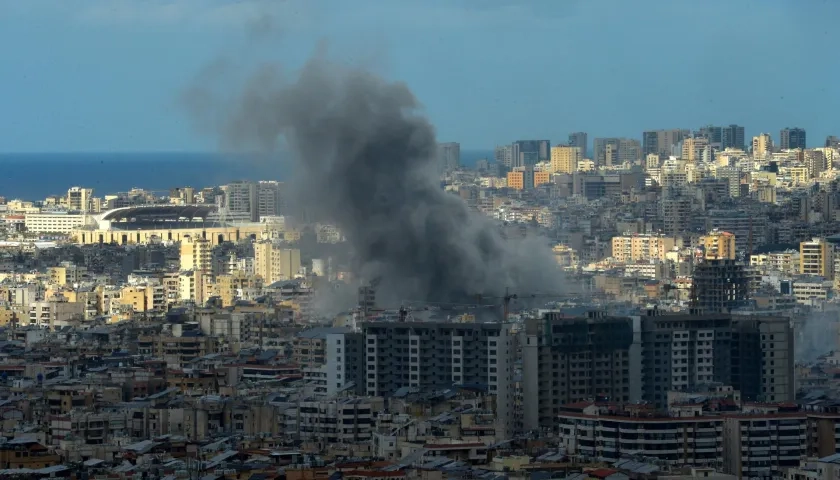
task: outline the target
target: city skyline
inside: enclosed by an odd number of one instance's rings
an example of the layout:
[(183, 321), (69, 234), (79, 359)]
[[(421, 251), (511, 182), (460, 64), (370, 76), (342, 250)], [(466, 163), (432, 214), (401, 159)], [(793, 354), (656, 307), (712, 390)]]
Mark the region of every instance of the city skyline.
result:
[[(0, 32), (5, 63), (0, 70), (12, 95), (2, 122), (0, 152), (112, 151), (214, 151), (216, 142), (194, 135), (176, 102), (178, 94), (202, 68), (222, 56), (235, 57), (248, 69), (268, 59), (278, 59), (293, 71), (321, 41), (343, 60), (408, 83), (436, 128), (441, 141), (458, 141), (464, 149), (484, 149), (519, 138), (565, 139), (569, 132), (586, 131), (590, 137), (638, 137), (645, 130), (707, 125), (744, 124), (746, 138), (792, 126), (804, 128), (814, 142), (836, 133), (819, 112), (838, 108), (840, 101), (824, 94), (832, 88), (829, 73), (810, 79), (808, 89), (789, 88), (802, 77), (798, 71), (827, 57), (836, 34), (827, 21), (840, 11), (840, 4), (795, 4), (783, 0), (763, 2), (761, 10), (748, 3), (725, 4), (729, 13), (702, 25), (675, 21), (694, 12), (688, 3), (651, 1), (629, 4), (611, 1), (562, 3), (534, 2), (526, 6), (498, 0), (478, 8), (464, 2), (402, 2), (383, 7), (377, 2), (359, 2), (351, 12), (339, 2), (274, 2), (246, 1), (229, 4), (222, 2), (153, 2), (140, 9), (130, 2), (91, 1), (72, 6), (51, 0), (0, 3)], [(638, 54), (644, 45), (659, 44), (663, 53), (655, 58)], [(797, 58), (795, 65), (777, 69), (778, 58)], [(572, 63), (577, 75), (560, 74)], [(764, 35), (775, 28), (789, 35)], [(447, 75), (426, 75), (432, 69)], [(674, 58), (662, 66), (660, 58)]]

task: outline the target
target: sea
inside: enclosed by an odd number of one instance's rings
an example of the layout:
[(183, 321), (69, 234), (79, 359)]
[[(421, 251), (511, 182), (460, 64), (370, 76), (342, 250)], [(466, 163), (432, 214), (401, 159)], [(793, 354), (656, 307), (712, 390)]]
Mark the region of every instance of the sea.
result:
[[(265, 180), (290, 181), (289, 168), (280, 161), (254, 157), (208, 153), (156, 153), (12, 153), (0, 154), (0, 196), (9, 199), (40, 200), (52, 195), (64, 195), (71, 186), (93, 188), (96, 196), (128, 191), (134, 187), (166, 194), (171, 188), (187, 186), (198, 188), (221, 185), (238, 180), (258, 181)], [(493, 150), (462, 150), (461, 161), (464, 166), (472, 166), (480, 159), (493, 157)]]

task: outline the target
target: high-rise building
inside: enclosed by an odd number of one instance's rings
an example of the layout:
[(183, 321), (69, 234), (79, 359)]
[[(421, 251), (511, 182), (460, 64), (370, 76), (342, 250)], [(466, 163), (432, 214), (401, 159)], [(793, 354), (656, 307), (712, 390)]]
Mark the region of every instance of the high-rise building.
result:
[(205, 274), (210, 274), (212, 271), (212, 246), (209, 240), (196, 237), (187, 236), (181, 241), (180, 248), (180, 269), (183, 271), (196, 271)]
[(75, 186), (70, 188), (67, 193), (67, 206), (70, 210), (74, 210), (82, 212), (92, 212), (93, 194), (93, 189), (79, 187)]
[(764, 158), (772, 153), (773, 149), (773, 144), (771, 136), (765, 133), (762, 133), (752, 138), (752, 154), (754, 158)]
[(800, 259), (799, 273), (805, 275), (821, 276), (827, 279), (833, 279), (834, 275), (834, 265), (835, 255), (834, 246), (824, 239), (818, 238), (813, 238), (812, 240), (800, 242)]
[(427, 392), (459, 385), (479, 386), (496, 397), (497, 434), (506, 438), (513, 428), (513, 393), (512, 369), (515, 355), (514, 340), (509, 324), (492, 323), (386, 322), (373, 322), (363, 324), (366, 352), (366, 395), (390, 397), (403, 387), (415, 388)]
[(712, 209), (707, 211), (705, 230), (709, 231), (716, 230), (729, 232), (735, 235), (736, 241), (736, 249), (740, 252), (749, 252), (752, 246), (763, 245), (768, 237), (768, 227), (769, 221), (766, 214), (757, 214), (749, 211), (726, 209)]
[(642, 147), (638, 140), (625, 138), (595, 138), (593, 143), (594, 151), (594, 159), (596, 166), (603, 166), (620, 165), (624, 163), (635, 164), (639, 163), (642, 158)]
[(299, 249), (294, 249), (284, 248), (269, 241), (261, 241), (254, 244), (254, 272), (263, 279), (265, 285), (269, 285), (278, 281), (294, 279), (299, 273), (301, 265)]
[(803, 161), (808, 171), (809, 178), (818, 178), (822, 173), (828, 169), (829, 164), (824, 152), (818, 149), (803, 150)]
[(500, 145), (495, 147), (494, 155), (494, 159), (497, 164), (510, 168), (513, 166), (513, 149), (512, 145)]
[(517, 140), (512, 145), (512, 167), (525, 166), (532, 166), (540, 162), (550, 160), (550, 144), (548, 140)]
[(785, 128), (780, 131), (780, 150), (799, 149), (806, 149), (806, 133), (804, 129), (796, 127), (792, 128)]
[(259, 221), (257, 183), (246, 181), (235, 181), (223, 187), (225, 194), (225, 208), (229, 213), (238, 214), (248, 214), (251, 221)]
[(196, 203), (195, 196), (195, 189), (192, 187), (178, 187), (170, 190), (170, 201), (174, 204), (186, 205), (190, 205)]
[(565, 146), (559, 145), (551, 148), (551, 158), (550, 169), (551, 173), (574, 173), (577, 169), (578, 164), (583, 158), (583, 150), (577, 146)]
[(733, 148), (743, 150), (745, 145), (745, 130), (743, 126), (733, 124), (726, 126), (715, 126), (711, 125), (703, 127), (699, 130), (699, 136), (706, 138), (711, 146), (720, 150), (724, 150), (727, 148)]
[(257, 209), (259, 218), (270, 216), (280, 216), (284, 214), (286, 209), (284, 191), (284, 183), (275, 181), (260, 181), (257, 186)]
[(569, 134), (568, 142), (568, 146), (573, 147), (578, 147), (580, 150), (582, 158), (586, 158), (588, 145), (588, 136), (586, 132), (576, 132)]
[(596, 166), (601, 166), (606, 165), (607, 159), (607, 146), (609, 145), (613, 146), (614, 151), (618, 149), (618, 138), (595, 138), (593, 141), (593, 159)]
[(680, 391), (690, 392), (711, 384), (729, 385), (749, 401), (784, 402), (794, 400), (793, 337), (789, 319), (780, 317), (744, 316), (696, 311), (688, 313), (671, 314), (651, 309), (640, 316), (617, 317), (590, 311), (583, 317), (548, 311), (541, 319), (527, 319), (520, 340), (522, 351), (522, 412), (524, 431), (555, 427), (556, 419), (571, 403), (596, 399), (613, 404), (649, 402), (661, 408), (667, 406), (669, 392)]
[(725, 313), (737, 308), (745, 306), (749, 296), (749, 285), (746, 268), (742, 264), (730, 259), (708, 259), (697, 264), (694, 268), (692, 279), (691, 305), (704, 311)]
[(559, 313), (549, 312), (541, 319), (530, 319), (526, 321), (525, 331), (521, 340), (523, 380), (523, 426), (526, 431), (553, 426), (562, 405), (598, 397), (606, 397), (615, 402), (637, 402), (641, 400), (641, 376), (642, 356), (640, 340), (634, 337), (633, 323), (630, 318), (605, 316), (600, 312), (591, 312), (585, 317), (569, 317)]
[(745, 127), (733, 124), (725, 127), (721, 127), (722, 131), (722, 137), (721, 150), (724, 150), (728, 148), (733, 148), (741, 150), (745, 150)]
[(824, 146), (830, 148), (840, 148), (840, 137), (832, 135), (831, 136), (827, 136)]
[(698, 136), (696, 137), (690, 137), (683, 139), (681, 159), (691, 163), (709, 162), (713, 161), (712, 154), (712, 146), (709, 140), (706, 137)]
[(456, 142), (447, 142), (445, 143), (438, 143), (437, 148), (437, 159), (439, 172), (453, 171), (460, 167), (460, 144)]
[(668, 314), (658, 311), (650, 311), (646, 316), (642, 316), (640, 325), (643, 355), (642, 398), (661, 407), (667, 406), (667, 391), (691, 391), (702, 385), (718, 382), (740, 391), (744, 400), (774, 402), (793, 401), (795, 397), (793, 353), (793, 335), (789, 320), (785, 317), (735, 316), (701, 310), (690, 314)]
[(663, 225), (663, 230), (666, 236), (673, 237), (681, 235), (690, 230), (691, 211), (694, 200), (687, 196), (677, 196), (670, 198), (664, 198), (661, 202)]
[(666, 157), (674, 154), (674, 149), (682, 140), (690, 135), (690, 131), (679, 129), (668, 129), (664, 130), (643, 131), (643, 137), (642, 148), (644, 155), (655, 154)]
[(728, 166), (724, 167), (717, 167), (714, 172), (715, 178), (726, 181), (728, 185), (728, 197), (739, 197), (741, 192), (740, 189), (741, 185), (740, 181), (741, 175), (740, 168), (733, 166)]

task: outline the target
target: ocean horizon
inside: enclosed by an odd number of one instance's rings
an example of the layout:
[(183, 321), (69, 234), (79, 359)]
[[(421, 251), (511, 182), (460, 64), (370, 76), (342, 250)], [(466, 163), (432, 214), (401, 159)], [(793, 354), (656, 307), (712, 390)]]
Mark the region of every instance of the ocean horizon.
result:
[[(263, 180), (288, 181), (288, 168), (280, 161), (253, 156), (231, 155), (215, 153), (160, 152), (113, 153), (4, 153), (0, 154), (0, 197), (38, 201), (52, 195), (64, 195), (71, 186), (93, 188), (96, 196), (128, 191), (134, 187), (164, 193), (175, 187), (191, 186), (198, 189), (206, 187), (226, 184), (238, 180), (256, 181)], [(461, 152), (462, 165), (472, 166), (480, 158), (492, 158), (493, 150), (465, 150)]]

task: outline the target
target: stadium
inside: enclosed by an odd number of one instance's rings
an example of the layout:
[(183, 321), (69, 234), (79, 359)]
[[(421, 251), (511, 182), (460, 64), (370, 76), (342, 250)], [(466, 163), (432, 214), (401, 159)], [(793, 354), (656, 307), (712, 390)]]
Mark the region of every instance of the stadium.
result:
[(114, 243), (122, 245), (147, 243), (154, 240), (179, 242), (186, 236), (205, 238), (215, 245), (228, 241), (235, 242), (249, 237), (258, 239), (266, 225), (252, 222), (234, 223), (226, 221), (224, 212), (219, 212), (215, 206), (203, 205), (151, 205), (117, 208), (91, 217), (91, 221), (85, 226), (73, 231), (72, 235), (76, 243), (83, 245)]

